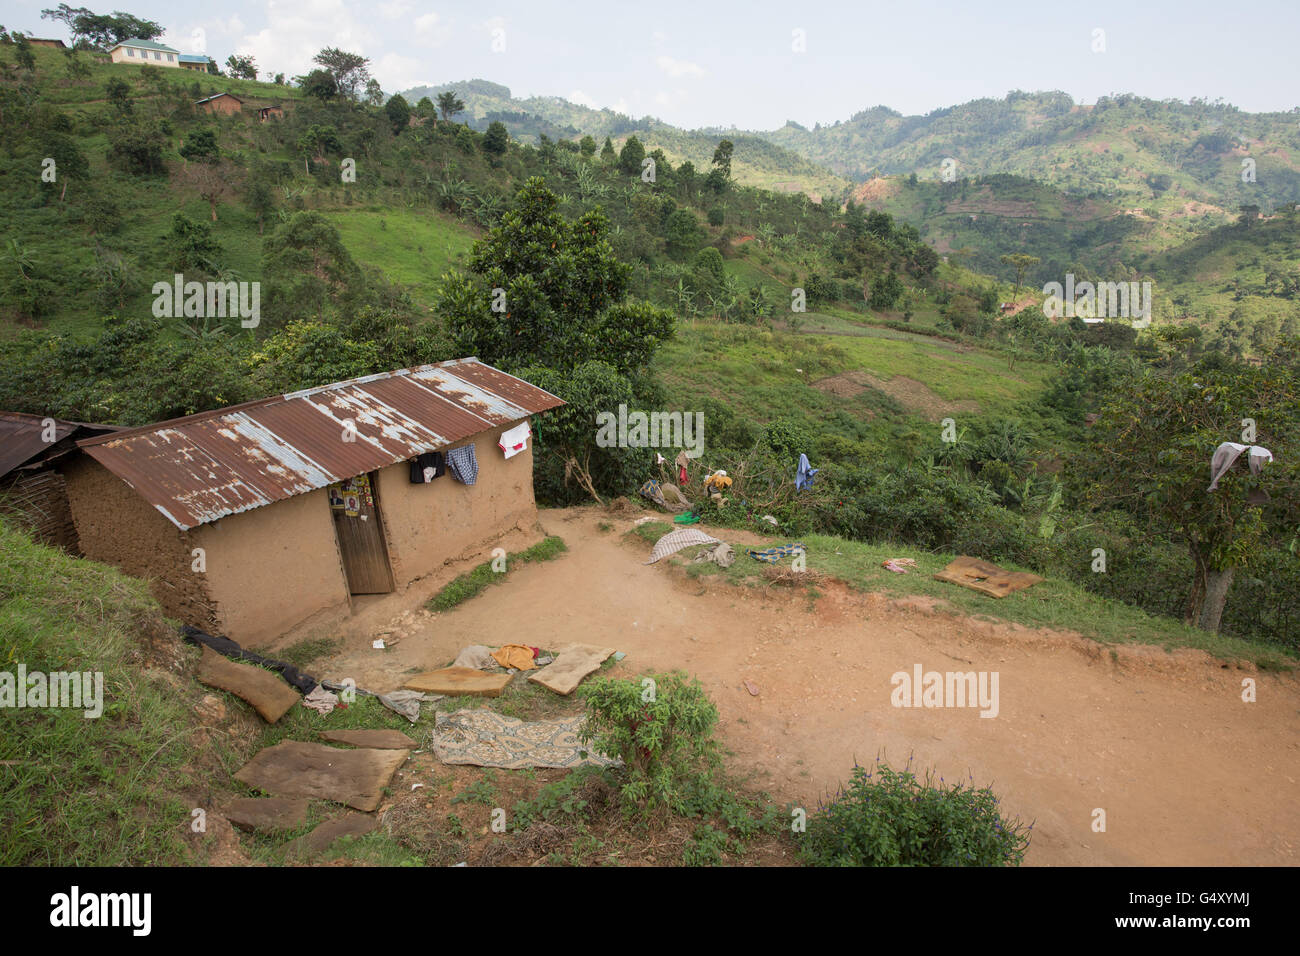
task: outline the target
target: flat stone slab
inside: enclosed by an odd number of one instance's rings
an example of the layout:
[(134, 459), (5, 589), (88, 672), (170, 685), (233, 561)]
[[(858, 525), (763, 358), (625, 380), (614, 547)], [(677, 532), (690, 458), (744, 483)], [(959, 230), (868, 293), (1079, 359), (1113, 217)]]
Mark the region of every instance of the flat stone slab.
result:
[(297, 829), (307, 821), (309, 800), (273, 797), (269, 798), (241, 798), (234, 800), (224, 813), (231, 824), (244, 830), (277, 831)]
[(1014, 592), (1042, 582), (1045, 578), (1026, 572), (1008, 571), (992, 563), (968, 556), (959, 556), (943, 569), (932, 576), (936, 579), (949, 582), (997, 598), (1003, 598)]
[(389, 729), (347, 729), (325, 731), (320, 736), (327, 741), (351, 745), (356, 747), (395, 750), (416, 748), (418, 743), (400, 731)]
[(378, 818), (369, 814), (352, 812), (324, 822), (305, 835), (291, 842), (285, 849), (289, 856), (300, 856), (324, 852), (339, 839), (346, 836), (357, 837), (373, 831), (380, 825)]
[(561, 695), (571, 694), (586, 676), (599, 669), (604, 660), (615, 653), (615, 648), (574, 643), (559, 648), (556, 660), (528, 678)]
[(230, 660), (205, 645), (197, 675), (199, 682), (232, 693), (251, 704), (268, 723), (275, 723), (300, 700), (300, 695), (277, 674), (259, 667)]
[(382, 798), (382, 790), (409, 756), (408, 750), (344, 749), (314, 743), (286, 740), (272, 747), (263, 749), (235, 774), (235, 778), (252, 787), (278, 796), (328, 799), (367, 812), (377, 808)]
[(511, 674), (491, 674), (473, 668), (457, 667), (449, 667), (413, 675), (405, 684), (406, 688), (451, 696), (465, 696), (498, 697), (512, 678)]

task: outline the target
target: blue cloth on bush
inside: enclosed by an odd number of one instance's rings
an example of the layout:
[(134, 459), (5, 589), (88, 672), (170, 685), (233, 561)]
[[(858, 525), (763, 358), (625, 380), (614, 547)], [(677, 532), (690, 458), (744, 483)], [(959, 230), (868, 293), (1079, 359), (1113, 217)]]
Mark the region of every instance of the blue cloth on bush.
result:
[(806, 454), (801, 454), (799, 458), (798, 467), (796, 478), (796, 486), (797, 490), (802, 490), (811, 486), (814, 482), (814, 477), (820, 470), (811, 467)]
[(467, 485), (475, 484), (478, 469), (474, 446), (473, 444), (450, 450), (446, 452), (446, 462), (451, 475), (457, 480)]

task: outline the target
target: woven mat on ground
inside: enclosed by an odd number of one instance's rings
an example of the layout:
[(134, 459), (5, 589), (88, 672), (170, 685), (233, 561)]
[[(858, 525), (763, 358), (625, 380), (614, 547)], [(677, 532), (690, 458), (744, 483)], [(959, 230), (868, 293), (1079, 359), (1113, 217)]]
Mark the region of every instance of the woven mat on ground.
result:
[(618, 761), (584, 749), (578, 739), (577, 731), (586, 716), (580, 714), (567, 718), (526, 722), (499, 714), (487, 709), (464, 709), (449, 714), (438, 713), (430, 744), (439, 761), (452, 765), (472, 765), (513, 769), (536, 767), (565, 769), (585, 765), (611, 766)]
[(695, 545), (717, 544), (718, 540), (702, 531), (692, 528), (683, 528), (664, 535), (655, 544), (650, 558), (647, 564), (654, 563), (671, 554), (688, 547)]

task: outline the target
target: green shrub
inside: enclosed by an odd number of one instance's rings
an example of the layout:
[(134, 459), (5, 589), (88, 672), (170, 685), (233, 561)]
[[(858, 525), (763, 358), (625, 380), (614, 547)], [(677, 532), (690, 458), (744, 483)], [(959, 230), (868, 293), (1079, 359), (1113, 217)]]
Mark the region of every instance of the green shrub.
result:
[(668, 674), (653, 674), (638, 680), (596, 679), (579, 688), (578, 693), (586, 705), (587, 717), (580, 735), (581, 741), (607, 756), (621, 758), (624, 764), (621, 794), (625, 809), (647, 811), (664, 808), (675, 813), (687, 813), (692, 781), (712, 772), (718, 765), (716, 743), (710, 739), (719, 714), (698, 681), (679, 671)]
[(1028, 846), (1032, 824), (1023, 828), (1019, 820), (1009, 821), (999, 813), (998, 798), (988, 789), (959, 784), (934, 786), (929, 772), (922, 783), (908, 770), (895, 771), (878, 761), (872, 772), (856, 764), (847, 788), (841, 787), (833, 799), (809, 816), (799, 852), (806, 863), (823, 866), (990, 866), (1019, 865)]

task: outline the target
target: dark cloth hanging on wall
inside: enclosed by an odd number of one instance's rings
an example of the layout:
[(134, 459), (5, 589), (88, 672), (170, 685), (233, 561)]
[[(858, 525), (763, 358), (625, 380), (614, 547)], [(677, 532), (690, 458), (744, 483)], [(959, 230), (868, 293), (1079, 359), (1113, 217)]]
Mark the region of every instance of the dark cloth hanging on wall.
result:
[[(444, 456), (441, 452), (429, 452), (410, 460), (410, 483), (425, 483), (443, 475), (446, 470), (446, 464)], [(426, 470), (432, 469), (431, 474), (426, 476)]]
[(213, 636), (185, 624), (181, 629), (183, 639), (190, 644), (208, 646), (225, 657), (269, 668), (277, 672), (289, 683), (306, 696), (316, 689), (318, 682), (292, 665), (281, 661), (265, 658), (255, 653), (243, 649), (234, 641), (223, 636)]

